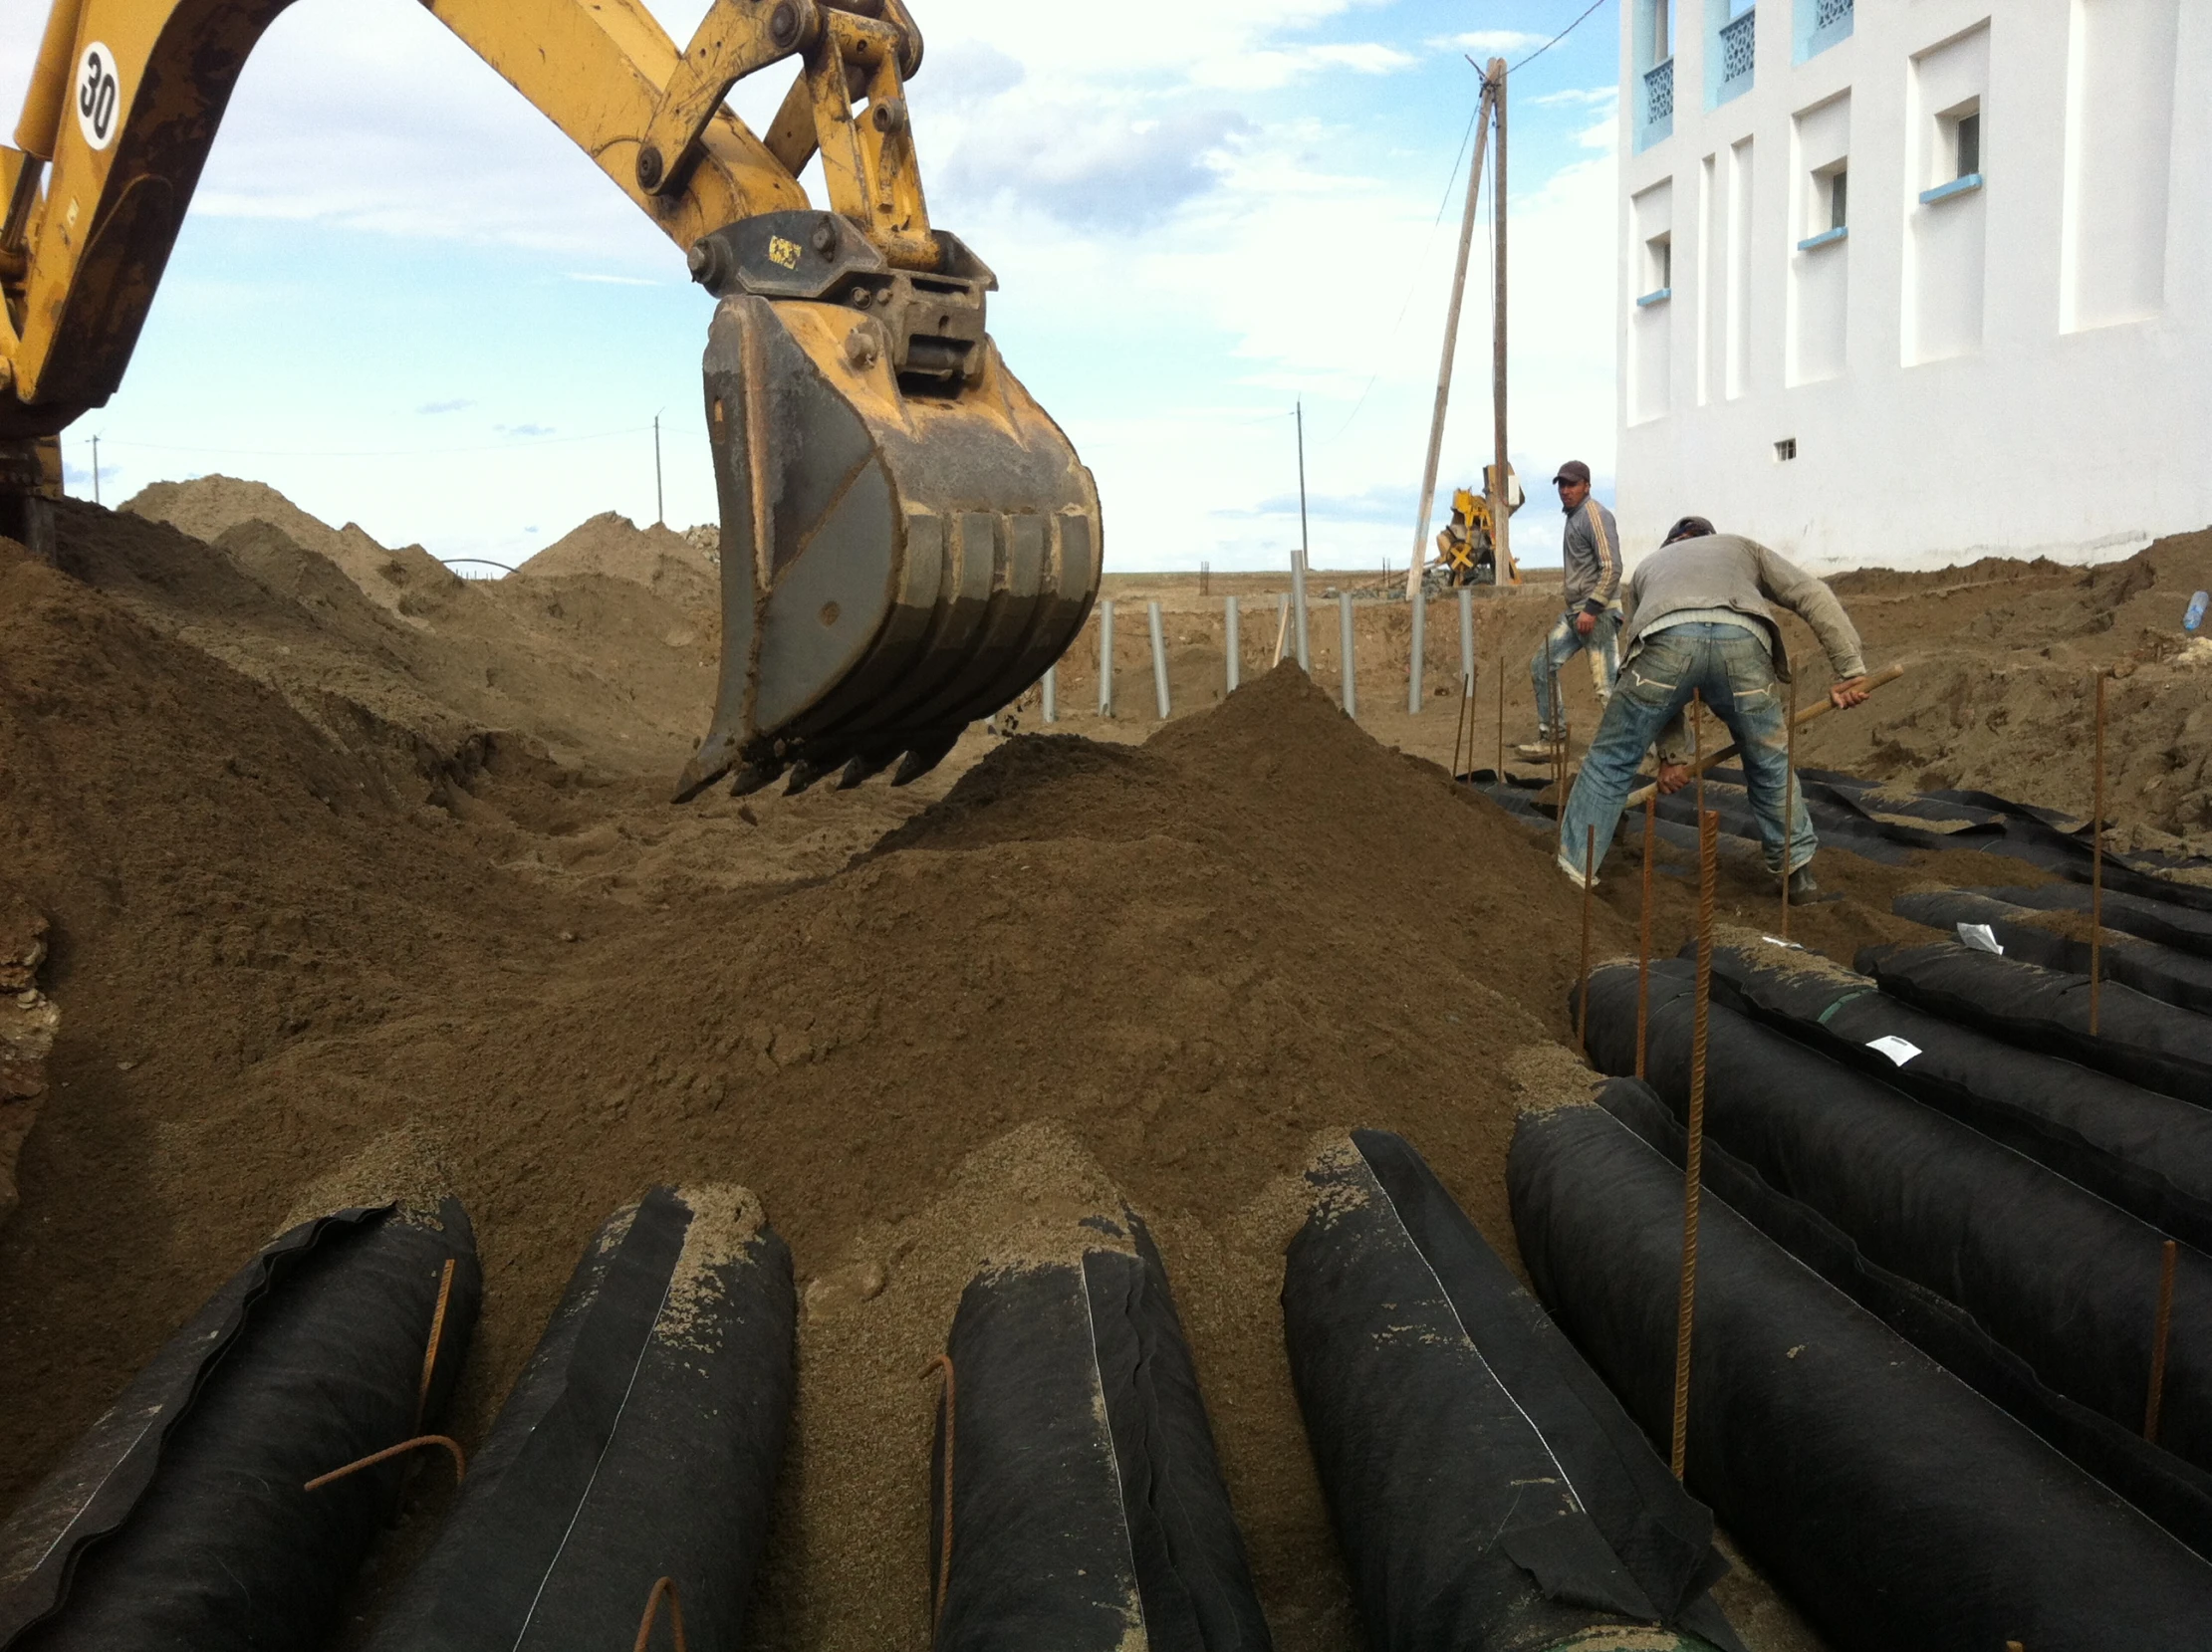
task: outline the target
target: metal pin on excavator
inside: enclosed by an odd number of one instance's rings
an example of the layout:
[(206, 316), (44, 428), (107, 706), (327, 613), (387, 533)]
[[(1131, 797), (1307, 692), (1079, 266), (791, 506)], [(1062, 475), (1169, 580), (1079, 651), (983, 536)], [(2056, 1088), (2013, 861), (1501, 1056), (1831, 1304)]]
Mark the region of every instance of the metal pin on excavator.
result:
[[(923, 46), (901, 0), (717, 0), (681, 51), (638, 0), (425, 0), (426, 7), (583, 148), (686, 253), (693, 277), (717, 298), (704, 358), (706, 412), (720, 505), (724, 610), (718, 705), (677, 792), (687, 799), (727, 775), (745, 793), (788, 773), (795, 791), (838, 769), (849, 786), (896, 762), (901, 784), (934, 767), (965, 728), (1031, 686), (1079, 633), (1100, 585), (1102, 528), (1096, 485), (1063, 433), (1006, 368), (984, 324), (992, 272), (955, 237), (930, 226), (903, 93)], [(61, 430), (119, 385), (240, 68), (286, 0), (54, 0), (13, 146), (0, 149), (0, 530), (51, 555)], [(764, 137), (723, 105), (736, 81), (793, 57), (801, 70)], [(829, 210), (813, 207), (796, 176), (820, 152)]]

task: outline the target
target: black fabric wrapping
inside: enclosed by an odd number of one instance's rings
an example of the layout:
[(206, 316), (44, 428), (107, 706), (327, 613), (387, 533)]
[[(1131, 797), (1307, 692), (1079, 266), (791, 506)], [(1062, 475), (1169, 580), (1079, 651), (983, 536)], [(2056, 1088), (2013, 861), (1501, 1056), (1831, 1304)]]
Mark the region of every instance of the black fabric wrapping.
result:
[(1600, 1625), (1667, 1623), (1697, 1636), (1682, 1646), (1740, 1646), (1706, 1589), (1727, 1568), (1711, 1548), (1712, 1516), (1683, 1491), (1615, 1400), (1511, 1275), (1411, 1146), (1391, 1133), (1356, 1131), (1348, 1153), (1327, 1155), (1310, 1170), (1311, 1214), (1288, 1250), (1282, 1299), (1290, 1367), (1331, 1514), (1349, 1562), (1369, 1644), (1381, 1652), (1540, 1646)]
[(1884, 991), (1939, 1016), (1984, 1031), (2013, 1044), (2080, 1062), (2166, 1094), (2212, 1107), (2212, 1019), (2162, 1002), (2110, 980), (2101, 985), (2097, 1034), (2089, 1032), (2089, 984), (2087, 977), (2053, 970), (1946, 941), (1918, 947), (1887, 945), (1861, 949), (1853, 963), (1858, 972), (1873, 977)]
[[(661, 1187), (604, 1225), (589, 1246), (547, 1330), (503, 1407), (431, 1551), (398, 1590), (369, 1644), (377, 1652), (553, 1652), (632, 1644), (652, 1585), (664, 1574), (675, 1579), (690, 1647), (708, 1652), (735, 1652), (765, 1533), (794, 1387), (795, 1305), (789, 1250), (765, 1223), (749, 1233), (694, 1232), (701, 1192)], [(713, 1202), (728, 1207), (741, 1190), (724, 1189)]]
[[(1075, 1261), (1018, 1265), (980, 1274), (965, 1290), (946, 1345), (955, 1373), (953, 1543), (949, 1585), (939, 1611), (934, 1644), (942, 1652), (1051, 1646), (1057, 1652), (1117, 1652), (1137, 1630), (1153, 1652), (1264, 1652), (1271, 1646), (1163, 1265), (1141, 1221), (1126, 1212), (1088, 1219), (1106, 1241)], [(943, 1539), (944, 1415), (941, 1400), (932, 1459), (931, 1577)]]
[[(1686, 1466), (1688, 1483), (1839, 1652), (1996, 1652), (2012, 1639), (2037, 1652), (2089, 1652), (2201, 1645), (2212, 1614), (2212, 1568), (1764, 1239), (1708, 1190), (1701, 1205)], [(1508, 1184), (1519, 1245), (1542, 1300), (1650, 1434), (1665, 1439), (1670, 1427), (1683, 1205), (1681, 1174), (1601, 1108), (1576, 1105), (1522, 1116), (1509, 1159)]]
[[(344, 1210), (293, 1229), (259, 1253), (166, 1345), (0, 1532), (0, 1645), (14, 1652), (153, 1652), (188, 1646), (195, 1652), (311, 1652), (335, 1630), (344, 1594), (395, 1502), (408, 1467), (396, 1459), (308, 1493), (306, 1481), (438, 1426), (477, 1318), (480, 1280), (472, 1233), (458, 1201), (446, 1199), (434, 1215), (384, 1207)], [(447, 1260), (455, 1264), (427, 1404), (416, 1415), (429, 1336)]]
[[(1960, 1321), (2016, 1355), (2050, 1391), (2133, 1433), (2143, 1420), (2162, 1256), (2162, 1236), (2116, 1207), (1961, 1123), (1716, 1004), (1709, 1014), (1705, 1117), (1708, 1137), (1756, 1171), (1769, 1187), (1809, 1208), (1849, 1238), (1866, 1260), (1960, 1310)], [(2199, 1470), (2212, 1468), (2212, 1260), (2184, 1246), (2178, 1260), (2160, 1444)], [(1646, 1070), (1653, 1088), (1680, 1119), (1687, 1110), (1695, 970), (1680, 960), (1661, 960), (1651, 967)], [(1615, 963), (1594, 973), (1589, 1030), (1592, 1057), (1601, 1071), (1631, 1072), (1636, 968)]]
[[(1829, 1056), (1935, 1107), (2059, 1172), (2168, 1234), (2212, 1254), (2212, 1112), (2064, 1060), (2022, 1049), (1940, 1018), (1881, 992), (1865, 977), (1788, 967), (1769, 943), (1714, 947), (1715, 996)], [(1881, 1038), (1901, 1038), (1921, 1052), (1900, 1065), (1870, 1045)]]
[[(1961, 1309), (1868, 1259), (1846, 1234), (1810, 1208), (1777, 1192), (1751, 1167), (1707, 1135), (1703, 1158), (1705, 1187), (1754, 1226), (1908, 1340), (2197, 1551), (2212, 1559), (2212, 1476), (2142, 1439), (2139, 1434), (2054, 1393), (2040, 1382), (2028, 1363), (1990, 1339)], [(1631, 1079), (1615, 1079), (1600, 1096), (1602, 1105), (1678, 1166), (1685, 1159), (1686, 1131), (1671, 1109), (1648, 1086)]]
[[(2031, 921), (2034, 912), (1971, 890), (1911, 892), (1894, 898), (1892, 908), (1898, 915), (1952, 934), (1958, 924), (1987, 924), (2008, 955), (2048, 968), (2087, 975), (2091, 965), (2089, 942), (2060, 934)], [(2212, 1009), (2212, 960), (2133, 937), (2103, 944), (2099, 967), (2104, 980), (2133, 988), (2142, 994), (2201, 1014)]]
[[(2157, 899), (2106, 889), (2101, 896), (2101, 919), (2103, 926), (2202, 957), (2212, 957), (2212, 913), (2161, 898)], [(1979, 887), (1966, 891), (2030, 909), (2087, 913), (2091, 909), (2092, 891), (2086, 883), (2064, 882), (2038, 886)]]

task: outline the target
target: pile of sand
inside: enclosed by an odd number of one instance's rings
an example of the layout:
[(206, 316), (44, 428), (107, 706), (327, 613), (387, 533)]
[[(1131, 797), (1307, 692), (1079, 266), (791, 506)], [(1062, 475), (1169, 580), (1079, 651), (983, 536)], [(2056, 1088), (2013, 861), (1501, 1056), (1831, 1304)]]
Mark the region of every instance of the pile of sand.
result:
[(529, 559), (514, 572), (522, 578), (541, 579), (580, 575), (594, 575), (639, 583), (678, 607), (708, 615), (719, 612), (718, 530), (698, 527), (681, 534), (660, 524), (642, 528), (612, 510), (589, 519), (559, 541)]

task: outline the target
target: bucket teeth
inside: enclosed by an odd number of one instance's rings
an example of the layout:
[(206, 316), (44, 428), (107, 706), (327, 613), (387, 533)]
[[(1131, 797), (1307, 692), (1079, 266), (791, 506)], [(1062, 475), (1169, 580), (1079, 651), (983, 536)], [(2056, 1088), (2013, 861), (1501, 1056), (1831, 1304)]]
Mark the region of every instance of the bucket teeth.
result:
[(850, 790), (858, 787), (889, 765), (899, 754), (894, 750), (886, 753), (857, 755), (848, 762), (838, 782), (838, 790)]
[(936, 767), (957, 743), (961, 730), (956, 728), (948, 733), (917, 742), (908, 751), (895, 772), (891, 784), (895, 787), (903, 787), (927, 774)]
[(982, 339), (968, 375), (914, 389), (889, 354), (848, 348), (860, 330), (880, 325), (846, 305), (732, 292), (719, 301), (704, 359), (707, 419), (721, 505), (723, 592), (722, 665), (714, 717), (679, 786), (684, 797), (734, 769), (736, 795), (759, 789), (796, 762), (795, 791), (843, 765), (843, 785), (857, 785), (903, 753), (897, 785), (934, 768), (969, 722), (990, 716), (1029, 688), (1079, 635), (1098, 590), (1103, 534), (1096, 485), (1068, 440)]
[(830, 763), (819, 763), (809, 758), (800, 758), (791, 768), (785, 796), (796, 796), (806, 791), (833, 769), (834, 765)]
[(747, 761), (738, 768), (729, 789), (729, 797), (740, 798), (761, 790), (773, 782), (782, 771), (783, 765), (778, 762)]

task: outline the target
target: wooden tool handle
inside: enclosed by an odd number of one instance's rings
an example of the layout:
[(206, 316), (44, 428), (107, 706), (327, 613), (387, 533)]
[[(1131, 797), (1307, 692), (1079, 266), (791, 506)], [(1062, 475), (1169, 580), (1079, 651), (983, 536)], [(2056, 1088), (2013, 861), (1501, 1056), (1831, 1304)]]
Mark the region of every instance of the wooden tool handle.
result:
[[(1689, 765), (1691, 779), (1740, 754), (1740, 747), (1733, 742)], [(1862, 678), (1864, 686), (1869, 693), (1901, 677), (1906, 669), (1902, 664), (1894, 662)], [(1799, 713), (1794, 725), (1801, 728), (1838, 708), (1825, 693), (1815, 704)], [(1624, 803), (1624, 811), (1639, 807), (1658, 790), (1654, 782), (1631, 793)]]

